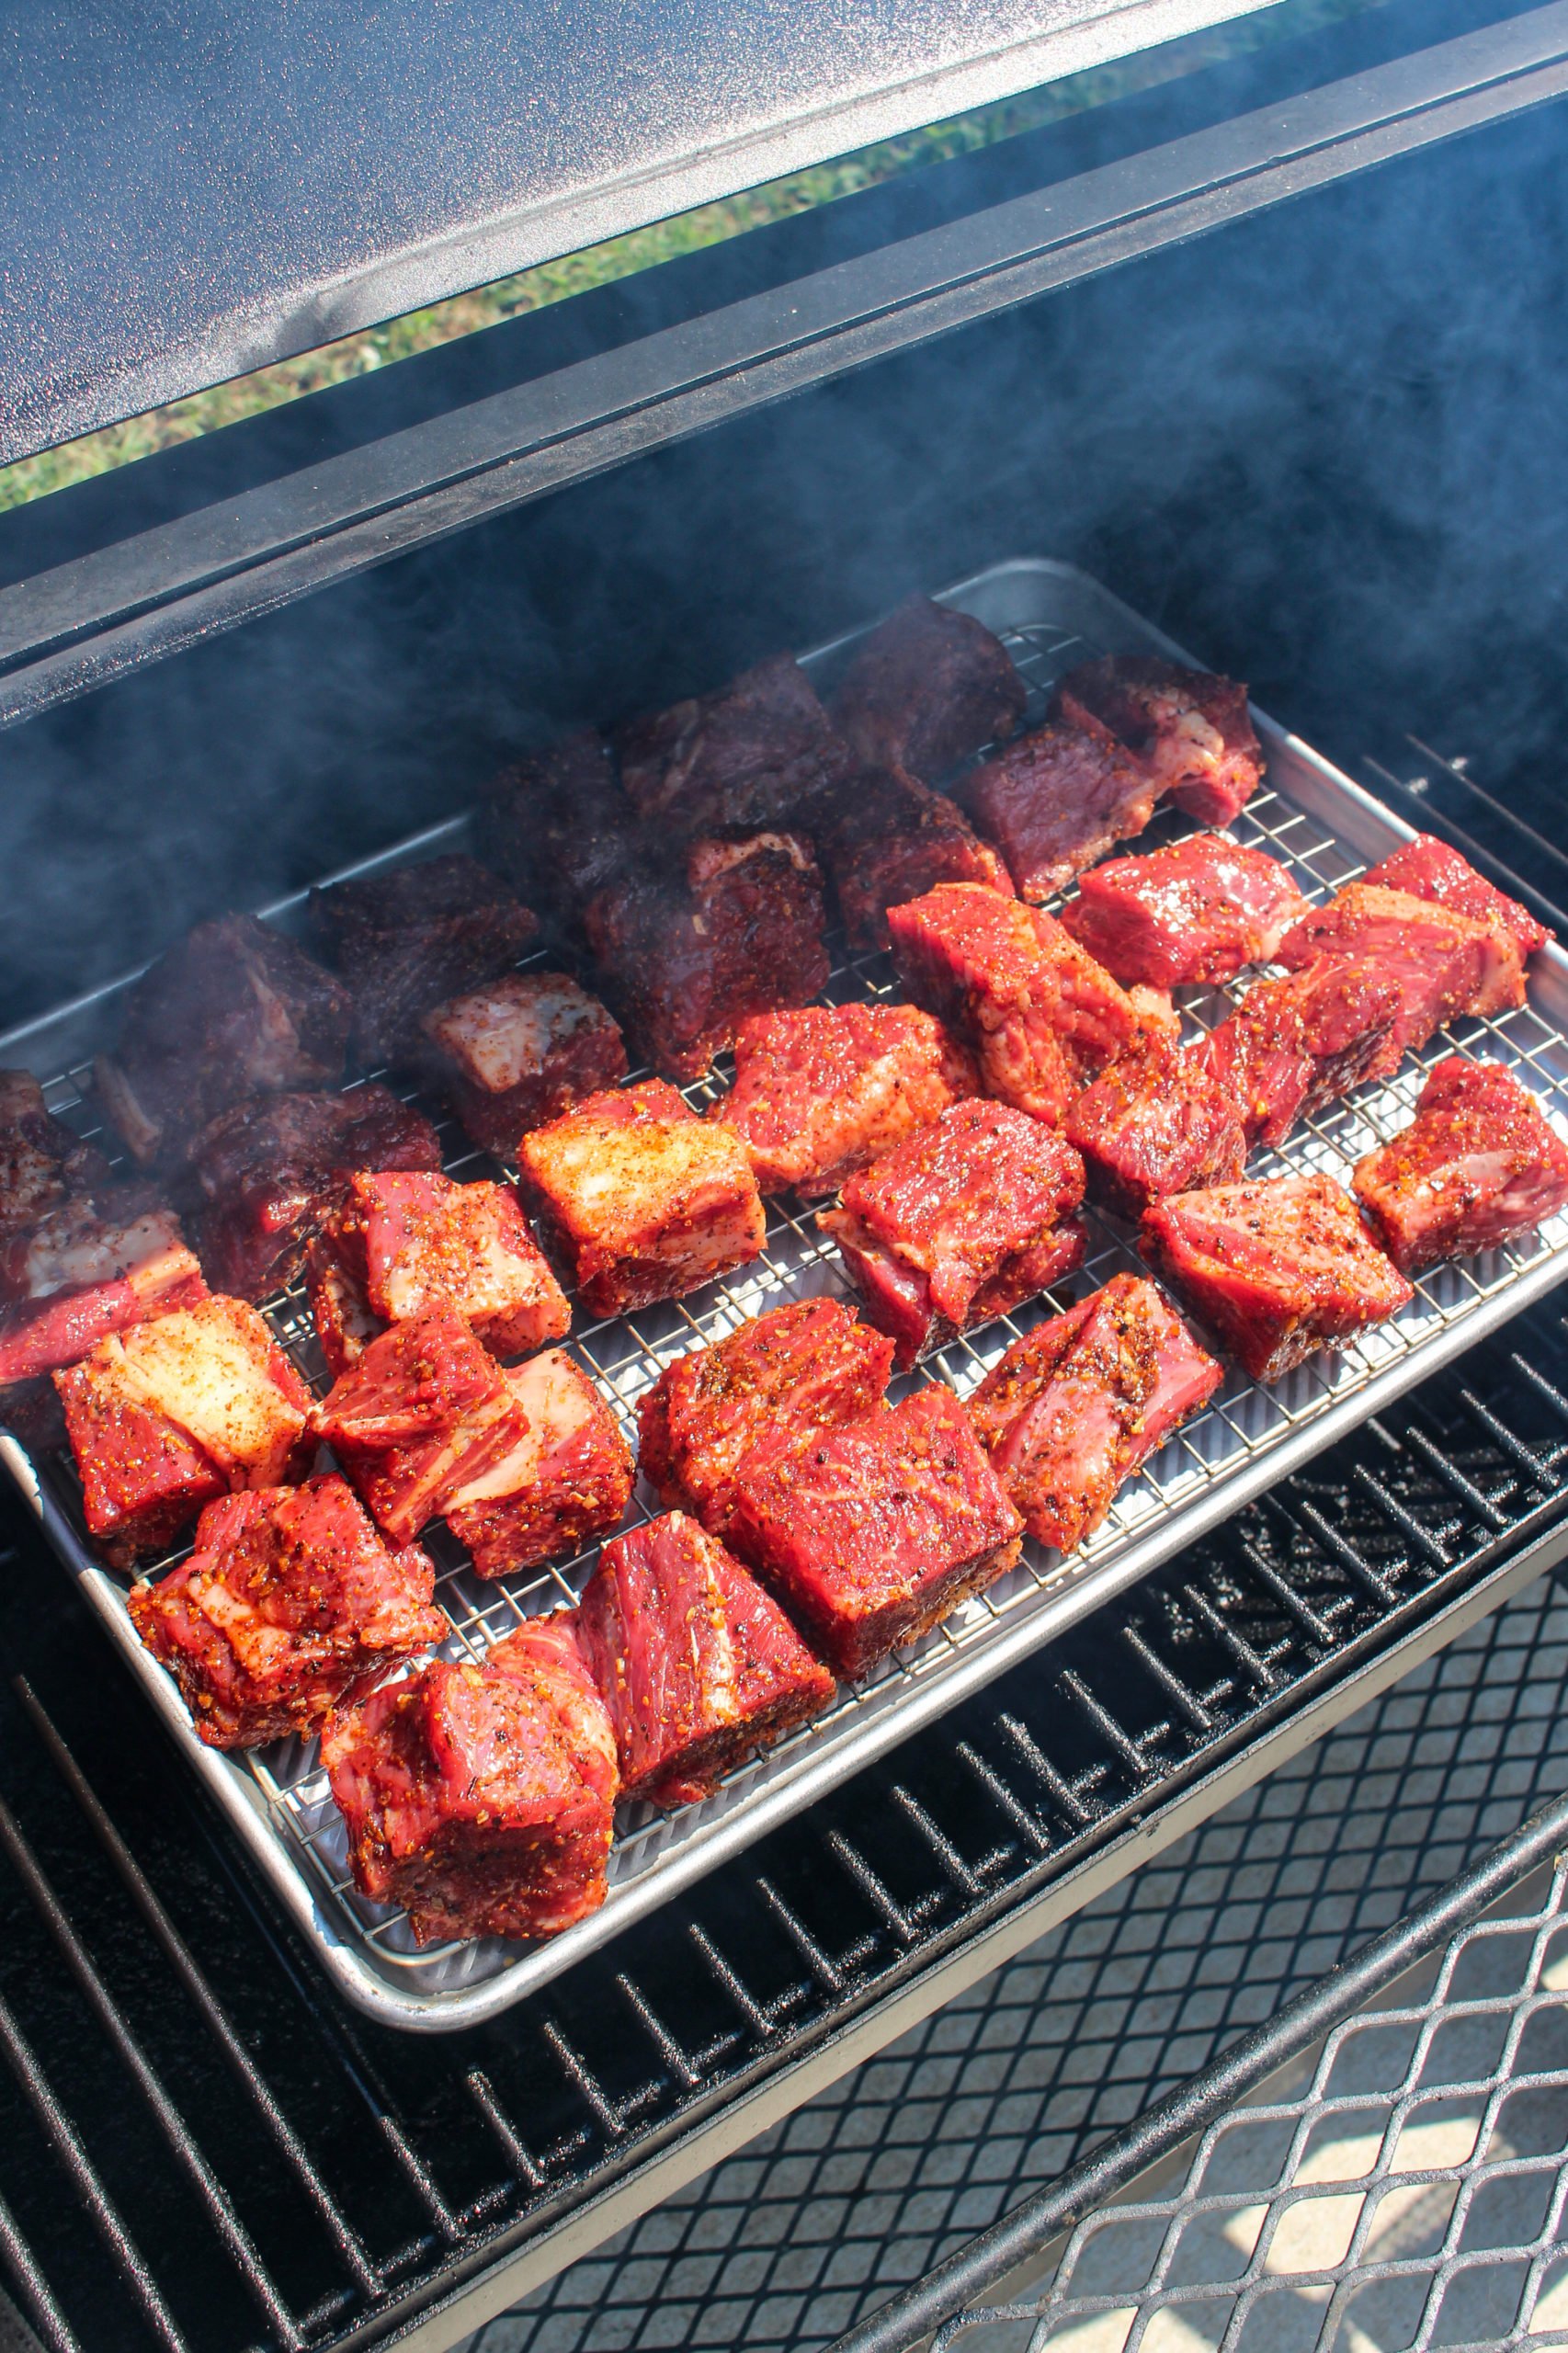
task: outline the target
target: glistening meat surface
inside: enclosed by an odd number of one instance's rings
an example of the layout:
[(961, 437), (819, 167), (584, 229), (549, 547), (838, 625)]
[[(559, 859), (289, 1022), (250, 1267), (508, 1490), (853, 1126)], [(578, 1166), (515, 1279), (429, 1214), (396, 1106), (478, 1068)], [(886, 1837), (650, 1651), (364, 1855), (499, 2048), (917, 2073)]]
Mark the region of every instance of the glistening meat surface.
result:
[(1286, 931), (1310, 910), (1289, 871), (1278, 859), (1219, 833), (1200, 833), (1144, 855), (1114, 859), (1083, 876), (1078, 898), (1062, 913), (1065, 928), (1124, 986), (1144, 983), (1163, 988), (1228, 981), (1247, 963), (1269, 961)]
[(1449, 1057), (1436, 1066), (1422, 1090), (1414, 1121), (1389, 1142), (1358, 1162), (1352, 1186), (1386, 1251), (1406, 1276), (1440, 1260), (1468, 1256), (1531, 1231), (1568, 1203), (1568, 1147), (1549, 1125), (1537, 1100), (1511, 1071), (1499, 1063)]

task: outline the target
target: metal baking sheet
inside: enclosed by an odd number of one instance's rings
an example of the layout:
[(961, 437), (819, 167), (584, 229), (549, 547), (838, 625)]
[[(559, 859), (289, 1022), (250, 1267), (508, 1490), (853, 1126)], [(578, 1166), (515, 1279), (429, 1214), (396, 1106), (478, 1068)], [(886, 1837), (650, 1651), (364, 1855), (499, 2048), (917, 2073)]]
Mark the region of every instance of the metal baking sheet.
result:
[[(348, 1879), (343, 1830), (311, 1742), (229, 1756), (201, 1745), (172, 1681), (139, 1645), (125, 1608), (126, 1582), (97, 1564), (85, 1543), (72, 1467), (57, 1457), (36, 1462), (7, 1435), (0, 1448), (60, 1555), (108, 1629), (183, 1752), (342, 1994), (385, 2024), (420, 2031), (451, 2030), (495, 2016), (1084, 1617), (1419, 1379), (1522, 1309), (1568, 1272), (1568, 1211), (1533, 1238), (1421, 1278), (1411, 1306), (1341, 1356), (1323, 1355), (1267, 1390), (1233, 1371), (1212, 1401), (1119, 1495), (1103, 1529), (1067, 1560), (1032, 1544), (1017, 1570), (762, 1758), (731, 1774), (710, 1797), (666, 1815), (642, 1804), (622, 1805), (603, 1909), (558, 1938), (531, 1947), (489, 1938), (417, 1949), (403, 1914), (360, 1898)], [(669, 1359), (783, 1301), (843, 1290), (835, 1257), (798, 1202), (770, 1200), (766, 1250), (751, 1267), (680, 1302), (574, 1330), (572, 1345), (634, 1435), (637, 1401)], [(1533, 960), (1528, 1006), (1439, 1035), (1389, 1082), (1334, 1108), (1252, 1169), (1321, 1168), (1335, 1175), (1409, 1120), (1427, 1065), (1449, 1051), (1484, 1051), (1516, 1066), (1568, 1136), (1568, 958), (1551, 947)], [(1359, 787), (1258, 713), (1269, 775), (1233, 830), (1285, 859), (1309, 897), (1320, 902), (1411, 832)], [(999, 632), (1028, 679), (1035, 718), (1059, 672), (1101, 651), (1181, 651), (1079, 571), (1041, 559), (1000, 565), (942, 593)], [(592, 1567), (594, 1554), (492, 1584), (477, 1579), (442, 1529), (433, 1543), (451, 1655), (479, 1655), (525, 1616), (571, 1601)], [(0, 1061), (27, 1063), (46, 1080), (51, 1108), (91, 1132), (85, 1061), (110, 1030), (119, 983), (0, 1040)], [(930, 1367), (966, 1393), (1023, 1328), (1137, 1260), (1121, 1222), (1096, 1215), (1087, 1265), (1063, 1290), (957, 1343)], [(325, 1385), (302, 1297), (293, 1290), (267, 1309), (278, 1334), (313, 1386)], [(828, 993), (835, 999), (897, 992), (889, 959), (839, 955)], [(353, 871), (429, 855), (461, 843), (460, 817)], [(1223, 1017), (1231, 996), (1217, 989), (1181, 993), (1192, 1031)], [(447, 1120), (441, 1128), (454, 1175), (492, 1171)], [(824, 684), (852, 639), (802, 657)], [(722, 1092), (723, 1074), (686, 1091), (699, 1108)], [(1162, 814), (1144, 845), (1192, 828)], [(265, 912), (286, 924), (300, 919), (302, 895)], [(632, 1517), (656, 1513), (658, 1502), (640, 1483)]]

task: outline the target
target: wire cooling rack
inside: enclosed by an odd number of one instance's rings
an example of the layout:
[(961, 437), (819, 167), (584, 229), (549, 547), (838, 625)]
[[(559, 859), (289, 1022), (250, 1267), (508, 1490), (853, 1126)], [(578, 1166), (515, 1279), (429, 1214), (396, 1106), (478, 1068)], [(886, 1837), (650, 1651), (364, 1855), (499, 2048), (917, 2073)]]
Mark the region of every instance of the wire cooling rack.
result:
[[(1016, 1569), (765, 1756), (735, 1770), (707, 1798), (666, 1814), (642, 1803), (621, 1806), (603, 1909), (553, 1940), (531, 1948), (489, 1938), (417, 1948), (403, 1914), (359, 1896), (348, 1872), (345, 1833), (312, 1742), (292, 1741), (226, 1756), (199, 1744), (172, 1682), (136, 1641), (118, 1582), (87, 1550), (72, 1466), (59, 1456), (34, 1465), (10, 1438), (0, 1449), (192, 1763), (344, 1992), (386, 2023), (435, 2031), (472, 2024), (519, 1998), (1082, 1617), (1560, 1279), (1568, 1252), (1568, 1211), (1530, 1238), (1422, 1277), (1402, 1314), (1264, 1389), (1233, 1370), (1211, 1401), (1119, 1495), (1102, 1529), (1067, 1559), (1028, 1541)], [(848, 1288), (809, 1209), (787, 1196), (769, 1200), (764, 1252), (741, 1271), (679, 1302), (574, 1327), (570, 1345), (635, 1439), (637, 1403), (668, 1362), (774, 1306)], [(1356, 1159), (1407, 1123), (1429, 1065), (1449, 1052), (1484, 1053), (1515, 1065), (1568, 1134), (1568, 959), (1551, 949), (1533, 961), (1529, 1006), (1439, 1036), (1390, 1080), (1318, 1115), (1248, 1173), (1319, 1169), (1344, 1177)], [(1269, 778), (1232, 830), (1284, 860), (1308, 898), (1320, 903), (1410, 832), (1357, 786), (1260, 716)], [(1180, 652), (1082, 574), (1050, 563), (1004, 564), (945, 594), (998, 631), (1028, 683), (1032, 723), (1062, 672), (1102, 651)], [(442, 1528), (426, 1542), (437, 1566), (437, 1599), (451, 1623), (446, 1654), (477, 1658), (523, 1619), (574, 1600), (597, 1553), (494, 1582), (482, 1580)], [(958, 1341), (926, 1367), (967, 1394), (1020, 1333), (1121, 1269), (1142, 1271), (1126, 1222), (1094, 1211), (1085, 1266), (1061, 1289)], [(114, 990), (7, 1042), (42, 1074), (61, 1045), (46, 1091), (51, 1110), (92, 1131), (86, 1039), (109, 1033)], [(301, 1371), (318, 1392), (327, 1384), (303, 1292), (297, 1285), (268, 1304), (268, 1317)], [(848, 953), (839, 941), (826, 995), (835, 1002), (898, 994), (890, 958)], [(437, 1122), (453, 1176), (502, 1173), (469, 1144), (441, 1105), (381, 1073)], [(1239, 990), (1179, 992), (1189, 1035), (1223, 1019)], [(467, 821), (459, 818), (371, 862), (380, 867), (455, 847)], [(685, 1094), (699, 1111), (722, 1097), (729, 1074), (725, 1064)], [(802, 657), (825, 686), (852, 640)], [(1143, 847), (1194, 829), (1173, 813), (1156, 819)], [(659, 1502), (640, 1480), (629, 1518), (652, 1518)], [(302, 908), (299, 898), (267, 913), (287, 923)]]

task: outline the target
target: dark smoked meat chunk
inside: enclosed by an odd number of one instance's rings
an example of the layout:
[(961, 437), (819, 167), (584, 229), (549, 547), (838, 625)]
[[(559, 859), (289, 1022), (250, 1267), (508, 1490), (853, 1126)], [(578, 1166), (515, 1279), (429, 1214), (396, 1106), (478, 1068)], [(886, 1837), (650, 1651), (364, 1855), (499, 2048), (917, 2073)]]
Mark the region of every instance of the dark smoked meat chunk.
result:
[(1012, 885), (1002, 859), (976, 833), (956, 802), (902, 771), (869, 768), (856, 775), (815, 826), (819, 853), (832, 881), (846, 934), (852, 948), (885, 949), (889, 946), (888, 908), (921, 895), (940, 882), (975, 882), (1011, 895)]
[(1006, 650), (988, 629), (972, 616), (915, 595), (860, 642), (830, 705), (838, 728), (864, 764), (906, 770), (928, 784), (936, 781), (964, 758), (994, 741), (1010, 736), (1023, 715), (1028, 691)]
[(1324, 907), (1312, 909), (1286, 934), (1277, 951), (1278, 961), (1294, 972), (1322, 956), (1369, 963), (1400, 989), (1400, 1005), (1383, 1051), (1366, 1074), (1374, 1079), (1391, 1076), (1405, 1051), (1419, 1051), (1438, 1029), (1463, 1013), (1485, 1017), (1526, 1002), (1519, 943), (1500, 921), (1481, 921), (1397, 890), (1363, 881), (1348, 885)]
[(791, 657), (780, 654), (765, 660), (715, 691), (626, 723), (617, 733), (622, 786), (636, 813), (661, 829), (682, 834), (808, 822), (810, 813), (846, 771), (846, 752), (810, 680)]
[(516, 961), (539, 929), (539, 919), (499, 878), (470, 857), (449, 856), (312, 891), (310, 903), (317, 935), (355, 1000), (353, 1047), (361, 1063), (372, 1065), (404, 1058), (421, 1047), (420, 1015), (442, 999), (502, 972)]
[(1521, 957), (1526, 959), (1555, 936), (1528, 909), (1488, 882), (1456, 848), (1429, 835), (1418, 835), (1369, 870), (1363, 879), (1368, 882), (1392, 888), (1507, 930), (1517, 941)]
[(1060, 683), (1052, 712), (1088, 731), (1100, 728), (1143, 766), (1161, 798), (1168, 794), (1184, 813), (1207, 826), (1229, 824), (1256, 790), (1263, 772), (1261, 747), (1251, 720), (1245, 686), (1215, 674), (1186, 668), (1155, 657), (1106, 656), (1074, 670)]
[(28, 1229), (0, 1243), (0, 1389), (77, 1363), (99, 1339), (165, 1313), (194, 1304), (208, 1294), (199, 1263), (187, 1245), (177, 1216), (146, 1188), (109, 1188), (67, 1199)]
[(1062, 915), (1065, 927), (1124, 987), (1142, 983), (1166, 989), (1186, 984), (1223, 983), (1247, 964), (1269, 961), (1286, 931), (1310, 909), (1287, 869), (1278, 859), (1220, 833), (1200, 833), (1142, 856), (1117, 858), (1084, 876), (1079, 895)]
[(513, 1158), (521, 1134), (566, 1110), (575, 1099), (625, 1077), (629, 1066), (619, 1029), (601, 1003), (563, 972), (536, 971), (511, 973), (436, 1007), (423, 1018), (423, 1031), (439, 1054), (445, 1084), (465, 1131), (474, 1142), (503, 1159)]
[(1183, 1049), (1167, 1031), (1151, 1031), (1078, 1097), (1068, 1116), (1065, 1134), (1085, 1163), (1092, 1190), (1112, 1207), (1131, 1217), (1170, 1194), (1237, 1179), (1243, 1175), (1248, 1148), (1245, 1128), (1234, 1094), (1214, 1083), (1200, 1049)]
[(48, 1112), (42, 1086), (28, 1070), (0, 1070), (0, 1241), (27, 1228), (72, 1196), (108, 1183), (109, 1166), (101, 1154), (80, 1139), (66, 1124)]
[(1234, 1106), (1250, 1146), (1278, 1147), (1300, 1119), (1309, 1119), (1383, 1067), (1403, 999), (1399, 982), (1384, 976), (1378, 965), (1321, 958), (1293, 972), (1256, 983), (1225, 1021), (1191, 1051), (1191, 1060), (1205, 1069), (1217, 1094)]
[(1014, 739), (962, 780), (962, 796), (979, 831), (1001, 853), (1018, 897), (1042, 904), (1116, 845), (1142, 833), (1153, 814), (1155, 784), (1143, 767), (1101, 733), (1050, 722)]
[(491, 782), (481, 806), (478, 827), (481, 848), (528, 905), (553, 929), (575, 937), (589, 901), (646, 857), (635, 813), (619, 787), (608, 741), (597, 730), (584, 729), (505, 769)]
[(1421, 1092), (1415, 1120), (1388, 1143), (1360, 1159), (1353, 1174), (1352, 1186), (1382, 1245), (1407, 1277), (1437, 1261), (1470, 1256), (1533, 1230), (1568, 1203), (1568, 1147), (1549, 1125), (1535, 1097), (1506, 1065), (1454, 1056), (1437, 1063)]

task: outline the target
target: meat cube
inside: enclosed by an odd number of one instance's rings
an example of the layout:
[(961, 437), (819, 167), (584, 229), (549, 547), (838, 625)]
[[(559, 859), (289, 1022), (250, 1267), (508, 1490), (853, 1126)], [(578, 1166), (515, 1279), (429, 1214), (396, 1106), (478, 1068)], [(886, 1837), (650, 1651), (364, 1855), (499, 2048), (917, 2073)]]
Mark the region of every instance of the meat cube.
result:
[(1403, 1306), (1413, 1296), (1411, 1286), (1370, 1239), (1347, 1192), (1325, 1175), (1312, 1174), (1234, 1184), (1174, 1197), (1153, 1207), (1142, 1221), (1143, 1254), (1256, 1381), (1275, 1381), (1323, 1347), (1338, 1347)]
[(195, 1225), (196, 1246), (211, 1280), (236, 1295), (259, 1300), (271, 1296), (297, 1274), (313, 1230), (341, 1204), (350, 1170), (438, 1170), (441, 1161), (440, 1141), (429, 1120), (379, 1085), (369, 1083), (339, 1095), (291, 1092), (239, 1104), (210, 1123), (190, 1146), (192, 1173), (206, 1204)]
[(979, 838), (957, 803), (900, 771), (871, 769), (857, 775), (816, 829), (819, 852), (832, 880), (846, 936), (855, 949), (885, 949), (889, 945), (887, 911), (944, 882), (975, 882), (1011, 895), (1009, 875), (995, 851)]
[(1126, 987), (1140, 983), (1162, 988), (1227, 982), (1244, 965), (1270, 961), (1286, 931), (1311, 910), (1284, 865), (1260, 850), (1235, 843), (1223, 833), (1200, 833), (1142, 856), (1117, 858), (1084, 876), (1077, 900), (1065, 910), (1062, 920), (1073, 937)]
[(624, 792), (641, 817), (681, 833), (787, 824), (797, 816), (806, 822), (813, 806), (840, 780), (847, 764), (844, 747), (807, 676), (789, 655), (777, 655), (758, 664), (710, 694), (687, 699), (621, 727), (616, 738)]
[(49, 1114), (42, 1087), (29, 1071), (0, 1069), (0, 1241), (28, 1227), (68, 1198), (109, 1181), (108, 1165), (100, 1153), (84, 1142), (62, 1121)]
[(353, 1049), (363, 1063), (373, 1065), (405, 1057), (420, 1049), (419, 1016), (442, 999), (506, 971), (539, 930), (539, 919), (499, 878), (469, 856), (452, 855), (312, 891), (311, 903), (317, 936), (349, 988), (354, 1001)]
[(487, 1935), (526, 1938), (556, 1934), (597, 1909), (604, 1900), (618, 1780), (613, 1729), (580, 1652), (570, 1619), (529, 1620), (479, 1665), (441, 1660), (330, 1716), (322, 1734), (322, 1754), (335, 1800), (347, 1823), (354, 1881), (367, 1897), (403, 1907), (417, 1942)]
[(1161, 798), (1168, 793), (1185, 813), (1207, 826), (1230, 824), (1257, 788), (1263, 772), (1261, 747), (1250, 717), (1245, 686), (1225, 677), (1145, 656), (1108, 656), (1081, 666), (1061, 680), (1052, 712), (1088, 731), (1101, 730), (1144, 767)]
[(1060, 1126), (1080, 1088), (1132, 1042), (1141, 1028), (1138, 1007), (1049, 914), (973, 885), (943, 885), (889, 914), (895, 963), (912, 995), (974, 1046), (986, 1092), (1040, 1119)]
[(1148, 1280), (1120, 1272), (1096, 1291), (1016, 1342), (968, 1401), (971, 1421), (1006, 1492), (1034, 1539), (1067, 1553), (1101, 1526), (1120, 1486), (1142, 1469), (1180, 1423), (1207, 1402), (1222, 1379), (1222, 1369), (1197, 1343)]
[(1150, 1033), (1080, 1095), (1068, 1116), (1065, 1136), (1085, 1163), (1090, 1184), (1098, 1198), (1132, 1218), (1166, 1195), (1238, 1179), (1244, 1172), (1247, 1151), (1246, 1131), (1234, 1094), (1216, 1084), (1200, 1049), (1185, 1050), (1165, 1030)]
[(616, 1731), (623, 1793), (670, 1807), (695, 1802), (710, 1792), (725, 1773), (827, 1707), (835, 1690), (832, 1674), (806, 1647), (779, 1607), (723, 1545), (681, 1512), (673, 1512), (608, 1542), (579, 1604), (579, 1637)]
[(1353, 1189), (1388, 1256), (1407, 1277), (1436, 1262), (1494, 1248), (1515, 1235), (1529, 1233), (1568, 1203), (1568, 1146), (1547, 1123), (1536, 1097), (1503, 1064), (1449, 1057), (1435, 1066), (1421, 1093), (1415, 1120), (1390, 1142), (1361, 1158), (1353, 1173)]
[(1519, 947), (1509, 930), (1380, 885), (1358, 881), (1293, 926), (1278, 946), (1278, 961), (1296, 971), (1324, 955), (1369, 964), (1400, 988), (1400, 1006), (1381, 1053), (1366, 1074), (1374, 1080), (1391, 1075), (1405, 1051), (1420, 1051), (1436, 1030), (1462, 1013), (1486, 1017), (1526, 1002)]
[(1236, 1107), (1249, 1145), (1278, 1146), (1299, 1120), (1311, 1117), (1383, 1066), (1402, 1001), (1401, 986), (1373, 965), (1322, 958), (1290, 974), (1256, 983), (1233, 1012), (1193, 1051), (1221, 1097)]
[(693, 1513), (710, 1532), (722, 1537), (728, 1525), (735, 1471), (753, 1446), (777, 1427), (828, 1428), (861, 1418), (882, 1404), (894, 1352), (891, 1339), (868, 1330), (839, 1301), (819, 1298), (775, 1308), (707, 1347), (691, 1351), (667, 1367), (640, 1404), (640, 1467), (666, 1505)]
[(559, 1115), (585, 1094), (613, 1085), (627, 1074), (627, 1058), (619, 1029), (603, 1006), (568, 976), (554, 971), (507, 973), (484, 987), (449, 1000), (424, 1016), (423, 1029), (440, 1055), (443, 1079), (464, 1131), (477, 1145), (503, 1159), (512, 1158), (522, 1132)]
[(830, 705), (838, 728), (860, 758), (870, 767), (903, 767), (931, 783), (986, 744), (1011, 735), (1024, 713), (1028, 690), (1006, 649), (984, 625), (967, 614), (915, 595), (861, 641)]
[(434, 1568), (418, 1548), (389, 1552), (343, 1478), (329, 1473), (295, 1487), (271, 1487), (224, 1496), (202, 1511), (193, 1553), (155, 1585), (142, 1581), (130, 1593), (129, 1611), (144, 1645), (172, 1672), (203, 1742), (220, 1748), (247, 1747), (315, 1733), (331, 1709), (371, 1688), (392, 1665), (442, 1642), (449, 1631), (445, 1615), (432, 1605)]
[(172, 1161), (188, 1139), (226, 1108), (254, 1096), (334, 1084), (342, 1073), (352, 1014), (348, 991), (290, 939), (250, 916), (228, 915), (199, 926), (151, 966), (129, 992), (117, 1051), (96, 1064), (96, 1085), (109, 1119), (142, 1166)]
[(1009, 1311), (1082, 1262), (1084, 1231), (1071, 1217), (1084, 1197), (1084, 1162), (1058, 1133), (1002, 1103), (971, 1101), (950, 1109), (845, 1186), (840, 1209), (819, 1213), (818, 1224), (835, 1240), (872, 1324), (893, 1338), (900, 1370), (962, 1331)]
[(1156, 795), (1153, 780), (1139, 764), (1103, 733), (1050, 722), (1017, 737), (964, 779), (961, 792), (979, 832), (1000, 851), (1018, 896), (1040, 904), (1106, 854), (1117, 843), (1142, 834), (1153, 816)]
[(202, 1506), (229, 1492), (278, 1485), (302, 1467), (308, 1452), (309, 1394), (256, 1309), (232, 1298), (210, 1297), (100, 1340), (79, 1364), (53, 1374), (82, 1483), (86, 1526), (112, 1564), (122, 1567), (163, 1549)]
[(578, 1552), (590, 1539), (619, 1525), (635, 1483), (631, 1453), (614, 1415), (587, 1374), (562, 1351), (548, 1349), (506, 1374), (521, 1430), (500, 1461), (449, 1493), (444, 1515), (453, 1534), (469, 1548), (477, 1573), (488, 1578), (506, 1574), (551, 1557)]
[(1020, 1549), (1022, 1524), (979, 1445), (961, 1403), (941, 1383), (931, 1382), (897, 1405), (841, 1428), (821, 1431), (779, 1430), (754, 1449), (738, 1473), (731, 1537), (733, 1547), (785, 1605), (811, 1644), (844, 1680), (864, 1677), (882, 1658), (926, 1632), (1015, 1563)]
[(666, 1077), (687, 1080), (703, 1075), (747, 1015), (810, 1002), (828, 981), (823, 881), (806, 835), (771, 830), (733, 837), (706, 836), (687, 844), (678, 873), (651, 864), (596, 897), (584, 918), (592, 950), (637, 1051)]
[(485, 854), (546, 923), (574, 937), (591, 899), (647, 855), (634, 810), (619, 788), (608, 741), (596, 731), (585, 729), (502, 771), (488, 789), (479, 815), (479, 835)]
[(186, 1244), (177, 1216), (140, 1188), (113, 1188), (69, 1200), (0, 1245), (0, 1386), (35, 1378), (79, 1360), (99, 1339), (160, 1314), (192, 1305), (208, 1295), (200, 1266)]
[(485, 1180), (462, 1185), (437, 1173), (356, 1173), (349, 1181), (344, 1204), (324, 1231), (316, 1275), (328, 1250), (382, 1324), (404, 1321), (442, 1303), (457, 1311), (486, 1347), (498, 1356), (513, 1356), (564, 1336), (570, 1325), (570, 1306), (535, 1241), (510, 1187)]
[(519, 1153), (523, 1181), (571, 1259), (582, 1301), (593, 1315), (608, 1316), (688, 1292), (757, 1256), (767, 1231), (763, 1207), (744, 1148), (725, 1129), (699, 1120), (673, 1087), (654, 1080), (588, 1097), (560, 1119), (523, 1138)]
[(763, 1190), (790, 1188), (808, 1196), (833, 1192), (848, 1177), (959, 1100), (979, 1094), (979, 1076), (971, 1057), (931, 1015), (903, 1005), (851, 1003), (756, 1016), (742, 1025), (735, 1044), (735, 1086), (710, 1114), (740, 1137)]
[(1418, 835), (1367, 871), (1364, 881), (1392, 888), (1510, 932), (1524, 960), (1555, 936), (1528, 909), (1488, 882), (1456, 848), (1429, 835)]

